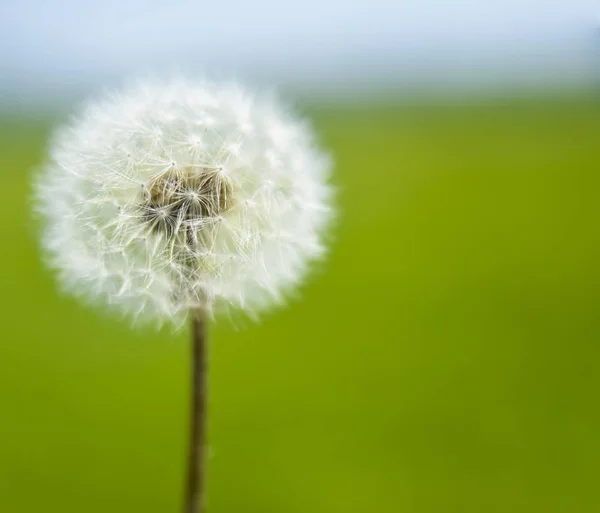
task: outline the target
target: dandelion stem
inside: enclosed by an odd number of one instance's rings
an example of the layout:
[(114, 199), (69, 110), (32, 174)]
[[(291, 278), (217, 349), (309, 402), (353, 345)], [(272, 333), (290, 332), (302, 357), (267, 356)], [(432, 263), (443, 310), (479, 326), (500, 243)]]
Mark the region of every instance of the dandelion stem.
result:
[(204, 311), (198, 309), (191, 312), (192, 357), (191, 362), (191, 402), (187, 486), (184, 509), (184, 513), (204, 513), (205, 494), (204, 489), (206, 462), (207, 388), (207, 354), (206, 319)]

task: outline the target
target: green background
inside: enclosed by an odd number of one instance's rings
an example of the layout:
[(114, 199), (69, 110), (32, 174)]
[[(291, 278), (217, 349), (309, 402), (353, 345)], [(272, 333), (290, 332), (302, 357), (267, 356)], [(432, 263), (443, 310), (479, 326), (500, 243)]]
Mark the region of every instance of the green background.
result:
[[(567, 96), (469, 103), (309, 109), (322, 140), (335, 156), (340, 214), (330, 256), (287, 307), (266, 315), (260, 324), (241, 320), (234, 327), (226, 321), (211, 326), (211, 456), (209, 468), (209, 511), (244, 513), (425, 513), (600, 512), (600, 372), (600, 97)], [(185, 452), (189, 345), (186, 332), (144, 332), (59, 294), (53, 276), (42, 267), (28, 200), (32, 168), (42, 161), (51, 121), (6, 116), (0, 125), (1, 340), (0, 345), (0, 513), (180, 512)]]

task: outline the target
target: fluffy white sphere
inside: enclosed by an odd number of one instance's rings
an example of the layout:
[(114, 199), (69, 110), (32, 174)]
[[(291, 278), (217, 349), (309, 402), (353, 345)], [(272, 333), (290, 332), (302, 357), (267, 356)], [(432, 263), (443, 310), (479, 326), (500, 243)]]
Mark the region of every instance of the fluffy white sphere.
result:
[(58, 270), (62, 284), (70, 291), (92, 301), (106, 303), (135, 318), (151, 321), (180, 323), (192, 308), (210, 310), (237, 306), (253, 314), (277, 301), (306, 274), (309, 263), (323, 254), (322, 237), (331, 217), (330, 160), (316, 145), (309, 126), (280, 105), (272, 96), (253, 95), (235, 85), (175, 80), (166, 84), (141, 85), (89, 104), (69, 125), (59, 129), (51, 146), (48, 164), (39, 173), (36, 188), (36, 202), (44, 220), (43, 242), (52, 267)]

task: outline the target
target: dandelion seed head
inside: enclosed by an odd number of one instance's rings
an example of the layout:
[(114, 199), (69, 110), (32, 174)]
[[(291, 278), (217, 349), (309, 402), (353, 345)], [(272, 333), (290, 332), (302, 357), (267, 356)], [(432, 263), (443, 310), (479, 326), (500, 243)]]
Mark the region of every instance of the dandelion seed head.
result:
[(58, 271), (59, 279), (64, 288), (92, 302), (106, 304), (140, 321), (182, 323), (190, 309), (218, 310), (233, 308), (245, 309), (252, 316), (279, 301), (304, 277), (311, 263), (325, 253), (322, 239), (332, 218), (329, 156), (317, 147), (309, 125), (285, 109), (274, 97), (252, 94), (233, 84), (196, 83), (180, 79), (165, 83), (143, 84), (88, 104), (76, 118), (56, 132), (47, 163), (36, 178), (36, 205), (43, 222), (43, 243), (50, 265)]

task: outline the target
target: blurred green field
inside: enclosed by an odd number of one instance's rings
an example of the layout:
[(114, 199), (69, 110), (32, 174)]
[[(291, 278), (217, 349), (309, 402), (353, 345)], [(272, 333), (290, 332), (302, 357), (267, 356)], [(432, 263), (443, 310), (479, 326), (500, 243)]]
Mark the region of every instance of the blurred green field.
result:
[[(597, 398), (600, 386), (600, 99), (587, 98), (498, 101), (488, 104), (319, 109), (312, 112), (318, 131), (335, 156), (341, 214), (331, 256), (288, 307), (266, 316), (261, 324), (243, 323), (236, 328), (225, 322), (212, 327), (210, 513), (583, 513), (600, 511), (600, 411)], [(165, 513), (180, 512), (186, 431), (188, 359), (187, 334), (139, 332), (57, 293), (52, 275), (42, 268), (27, 199), (31, 170), (42, 158), (49, 122), (7, 118), (0, 123), (0, 205), (2, 245), (0, 264), (0, 513), (59, 512)]]

